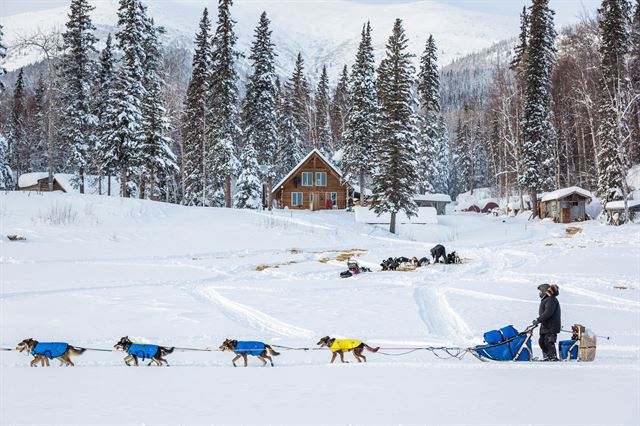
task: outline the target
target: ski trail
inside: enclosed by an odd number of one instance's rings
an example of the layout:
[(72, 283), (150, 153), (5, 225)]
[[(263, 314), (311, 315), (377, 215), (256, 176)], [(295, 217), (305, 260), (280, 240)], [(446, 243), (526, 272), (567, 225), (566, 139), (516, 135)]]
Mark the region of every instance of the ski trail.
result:
[(223, 296), (215, 289), (211, 287), (197, 289), (198, 293), (206, 299), (218, 305), (225, 316), (236, 322), (244, 324), (261, 331), (267, 331), (290, 337), (309, 338), (313, 337), (314, 333), (309, 330), (285, 323), (251, 307), (235, 302)]
[(466, 341), (471, 332), (469, 327), (462, 317), (451, 307), (446, 296), (446, 290), (443, 288), (434, 288), (423, 286), (414, 289), (414, 297), (419, 309), (420, 315), (427, 328), (428, 334), (452, 341)]
[(615, 305), (624, 305), (633, 307), (640, 308), (640, 302), (613, 296), (608, 295), (585, 289), (566, 284), (564, 284), (561, 289), (561, 291), (567, 291), (567, 292), (587, 297), (600, 301), (608, 302)]

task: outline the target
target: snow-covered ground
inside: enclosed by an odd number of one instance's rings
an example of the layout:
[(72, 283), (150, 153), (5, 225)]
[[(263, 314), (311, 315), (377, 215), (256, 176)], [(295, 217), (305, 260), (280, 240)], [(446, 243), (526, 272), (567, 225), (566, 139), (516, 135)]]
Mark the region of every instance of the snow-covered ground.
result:
[[(30, 357), (12, 352), (0, 352), (0, 424), (162, 424), (226, 423), (350, 424), (413, 423), (468, 424), (639, 424), (640, 416), (640, 226), (607, 227), (596, 222), (581, 223), (582, 232), (570, 237), (565, 225), (467, 213), (438, 217), (438, 225), (401, 225), (398, 237), (380, 227), (355, 223), (352, 212), (258, 212), (184, 207), (146, 201), (63, 194), (1, 193), (0, 198), (0, 345), (7, 348), (28, 337), (94, 348), (111, 348), (121, 336), (172, 346), (216, 349), (225, 338), (262, 340), (277, 346), (313, 346), (322, 335), (356, 338), (377, 346), (449, 345), (467, 347), (482, 341), (482, 332), (511, 323), (521, 329), (537, 316), (539, 282), (558, 283), (565, 328), (578, 321), (611, 340), (599, 339), (597, 359), (592, 363), (483, 363), (474, 358), (442, 360), (424, 351), (398, 357), (367, 353), (369, 363), (329, 364), (330, 353), (283, 351), (274, 368), (260, 368), (253, 358), (248, 369), (231, 367), (231, 354), (215, 352), (177, 352), (168, 356), (171, 368), (125, 368), (122, 353), (88, 352), (75, 359), (77, 367), (27, 368)], [(383, 257), (395, 256), (425, 256), (436, 242), (458, 252), (465, 262), (457, 266), (435, 265), (413, 272), (377, 272), (340, 280), (345, 263), (334, 259), (344, 250), (360, 249), (360, 263), (375, 268)], [(9, 242), (6, 234), (24, 235), (27, 241)]]

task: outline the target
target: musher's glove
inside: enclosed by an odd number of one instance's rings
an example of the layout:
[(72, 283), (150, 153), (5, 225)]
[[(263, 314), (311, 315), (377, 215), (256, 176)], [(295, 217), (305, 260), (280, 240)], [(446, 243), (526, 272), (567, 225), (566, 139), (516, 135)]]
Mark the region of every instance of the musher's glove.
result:
[(539, 323), (537, 319), (535, 320), (533, 320), (532, 324), (533, 326), (537, 326)]

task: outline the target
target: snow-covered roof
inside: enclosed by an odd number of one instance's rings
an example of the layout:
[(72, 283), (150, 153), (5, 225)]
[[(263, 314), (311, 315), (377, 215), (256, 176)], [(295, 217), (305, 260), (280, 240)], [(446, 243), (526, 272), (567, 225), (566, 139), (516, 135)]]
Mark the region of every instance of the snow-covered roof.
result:
[(436, 193), (434, 194), (420, 194), (414, 195), (413, 199), (416, 201), (424, 201), (445, 202), (450, 202), (452, 201), (449, 195), (445, 194)]
[(281, 180), (278, 184), (273, 187), (272, 193), (275, 193), (293, 174), (308, 160), (315, 154), (316, 154), (337, 174), (341, 179), (342, 173), (338, 167), (337, 167), (330, 161), (317, 149), (313, 149), (283, 178)]
[[(619, 201), (615, 201), (609, 202), (605, 205), (605, 209), (610, 210), (624, 210), (624, 202), (625, 201), (621, 200)], [(636, 208), (640, 207), (640, 200), (627, 200), (627, 204), (628, 208)]]
[[(361, 193), (360, 186), (356, 184), (350, 184), (354, 191), (354, 192), (359, 194)], [(365, 196), (372, 196), (373, 194), (371, 190), (367, 188), (365, 188), (364, 193)]]
[(32, 186), (37, 184), (40, 179), (48, 178), (48, 172), (34, 172), (32, 173), (26, 173), (19, 176), (18, 181), (18, 188), (23, 188)]
[(575, 193), (583, 196), (592, 200), (593, 196), (591, 192), (576, 186), (572, 187), (564, 188), (544, 194), (541, 199), (542, 202), (546, 202), (559, 199), (564, 198)]

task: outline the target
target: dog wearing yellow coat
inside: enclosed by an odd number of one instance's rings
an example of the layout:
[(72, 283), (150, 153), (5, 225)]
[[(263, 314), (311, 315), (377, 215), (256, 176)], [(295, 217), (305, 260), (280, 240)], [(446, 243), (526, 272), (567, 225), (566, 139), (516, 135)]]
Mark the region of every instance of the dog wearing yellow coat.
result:
[(380, 349), (379, 347), (373, 348), (359, 340), (351, 339), (337, 339), (325, 336), (316, 344), (322, 347), (326, 347), (330, 349), (332, 353), (331, 363), (333, 363), (339, 354), (342, 363), (344, 363), (344, 353), (352, 351), (355, 357), (358, 362), (366, 362), (366, 357), (362, 354), (365, 349), (371, 352), (376, 352)]

